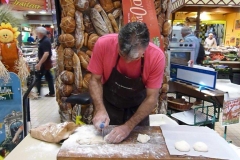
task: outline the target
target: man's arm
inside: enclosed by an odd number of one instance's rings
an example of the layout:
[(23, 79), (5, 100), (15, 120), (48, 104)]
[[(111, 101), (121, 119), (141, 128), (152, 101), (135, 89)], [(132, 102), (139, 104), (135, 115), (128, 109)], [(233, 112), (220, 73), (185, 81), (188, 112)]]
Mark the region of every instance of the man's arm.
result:
[(158, 98), (159, 94), (159, 89), (145, 89), (147, 90), (147, 94), (146, 97), (136, 112), (125, 124), (126, 125), (132, 130), (133, 130), (136, 125), (138, 124), (152, 112), (154, 108), (157, 103)]
[(36, 66), (36, 70), (40, 70), (40, 69), (42, 65), (47, 59), (49, 55), (49, 52), (44, 52), (43, 56), (42, 57), (39, 61), (37, 65)]
[(106, 140), (109, 143), (119, 143), (126, 138), (138, 123), (139, 123), (145, 118), (152, 112), (154, 108), (157, 103), (157, 101), (159, 93), (159, 89), (147, 89), (147, 93), (146, 97), (142, 103), (139, 107), (135, 114), (124, 124), (120, 126), (116, 127), (107, 135)]
[(101, 75), (92, 74), (91, 78), (89, 82), (89, 91), (94, 104), (95, 110), (94, 116), (92, 121), (93, 121), (94, 126), (99, 129), (100, 124), (103, 122), (105, 123), (105, 127), (109, 125), (110, 120), (104, 105), (103, 100), (103, 90), (101, 81), (102, 77)]

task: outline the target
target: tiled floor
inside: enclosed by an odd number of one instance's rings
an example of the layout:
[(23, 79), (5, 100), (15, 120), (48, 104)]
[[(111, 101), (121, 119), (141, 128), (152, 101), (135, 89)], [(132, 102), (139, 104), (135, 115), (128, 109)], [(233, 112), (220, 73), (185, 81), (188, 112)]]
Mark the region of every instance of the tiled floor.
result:
[[(55, 97), (43, 97), (37, 100), (30, 100), (30, 108), (31, 120), (31, 124), (32, 128), (33, 128), (45, 123), (50, 122), (60, 123), (60, 117), (58, 113), (58, 107)], [(227, 139), (228, 141), (232, 141), (233, 144), (240, 147), (240, 124), (236, 124), (227, 127)], [(224, 132), (224, 128), (225, 127), (221, 126), (220, 122), (217, 122), (215, 125), (215, 129), (223, 138)], [(48, 93), (48, 89), (45, 87), (43, 87), (42, 94), (43, 95), (47, 94)]]

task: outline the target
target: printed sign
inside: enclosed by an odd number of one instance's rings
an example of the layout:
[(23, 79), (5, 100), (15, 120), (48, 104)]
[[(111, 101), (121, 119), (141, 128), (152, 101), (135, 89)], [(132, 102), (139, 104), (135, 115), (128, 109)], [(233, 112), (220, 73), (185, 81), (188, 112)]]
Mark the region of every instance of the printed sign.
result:
[(0, 87), (0, 101), (5, 100), (9, 100), (13, 99), (13, 95), (12, 88), (11, 86), (3, 86), (5, 87)]
[(9, 0), (8, 2), (5, 0), (1, 0), (2, 3), (6, 3), (10, 4), (13, 8), (13, 10), (22, 11), (40, 11), (45, 10), (47, 9), (46, 0)]
[(229, 125), (239, 123), (240, 109), (240, 98), (236, 98), (238, 99), (235, 99), (224, 101), (223, 106), (223, 112), (222, 121), (222, 125)]
[(124, 20), (124, 24), (131, 22), (137, 22), (135, 21), (141, 22), (145, 22), (148, 27), (150, 33), (150, 37), (151, 41), (152, 42), (163, 50), (164, 46), (164, 45), (161, 38), (160, 30), (158, 24), (155, 8), (154, 3), (154, 1), (150, 0), (122, 0)]

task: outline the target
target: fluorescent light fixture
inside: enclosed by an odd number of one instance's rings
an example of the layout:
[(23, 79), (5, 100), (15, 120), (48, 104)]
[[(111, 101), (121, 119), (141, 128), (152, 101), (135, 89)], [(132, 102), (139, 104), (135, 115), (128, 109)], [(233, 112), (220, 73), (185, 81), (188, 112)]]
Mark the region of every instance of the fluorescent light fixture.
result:
[(200, 25), (203, 26), (204, 26), (204, 24)]
[(227, 6), (231, 6), (233, 5), (229, 5)]
[(35, 14), (37, 12), (33, 11), (28, 11), (29, 14)]
[(38, 13), (42, 14), (46, 14), (46, 11), (41, 11)]

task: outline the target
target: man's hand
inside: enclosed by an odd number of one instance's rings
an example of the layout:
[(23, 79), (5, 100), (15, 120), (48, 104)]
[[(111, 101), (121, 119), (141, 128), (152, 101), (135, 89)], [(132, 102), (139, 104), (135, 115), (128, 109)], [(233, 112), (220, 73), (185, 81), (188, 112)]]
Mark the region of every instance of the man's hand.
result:
[(41, 67), (41, 64), (39, 62), (35, 67), (36, 70), (39, 71)]
[(128, 126), (124, 124), (124, 125), (119, 126), (114, 128), (106, 137), (106, 139), (105, 139), (107, 143), (120, 143), (122, 141), (130, 134), (131, 130)]
[(104, 127), (107, 127), (109, 124), (110, 120), (108, 114), (105, 109), (103, 109), (96, 111), (96, 112), (94, 116), (92, 121), (94, 126), (99, 130), (101, 130), (100, 125), (102, 123), (104, 123)]

